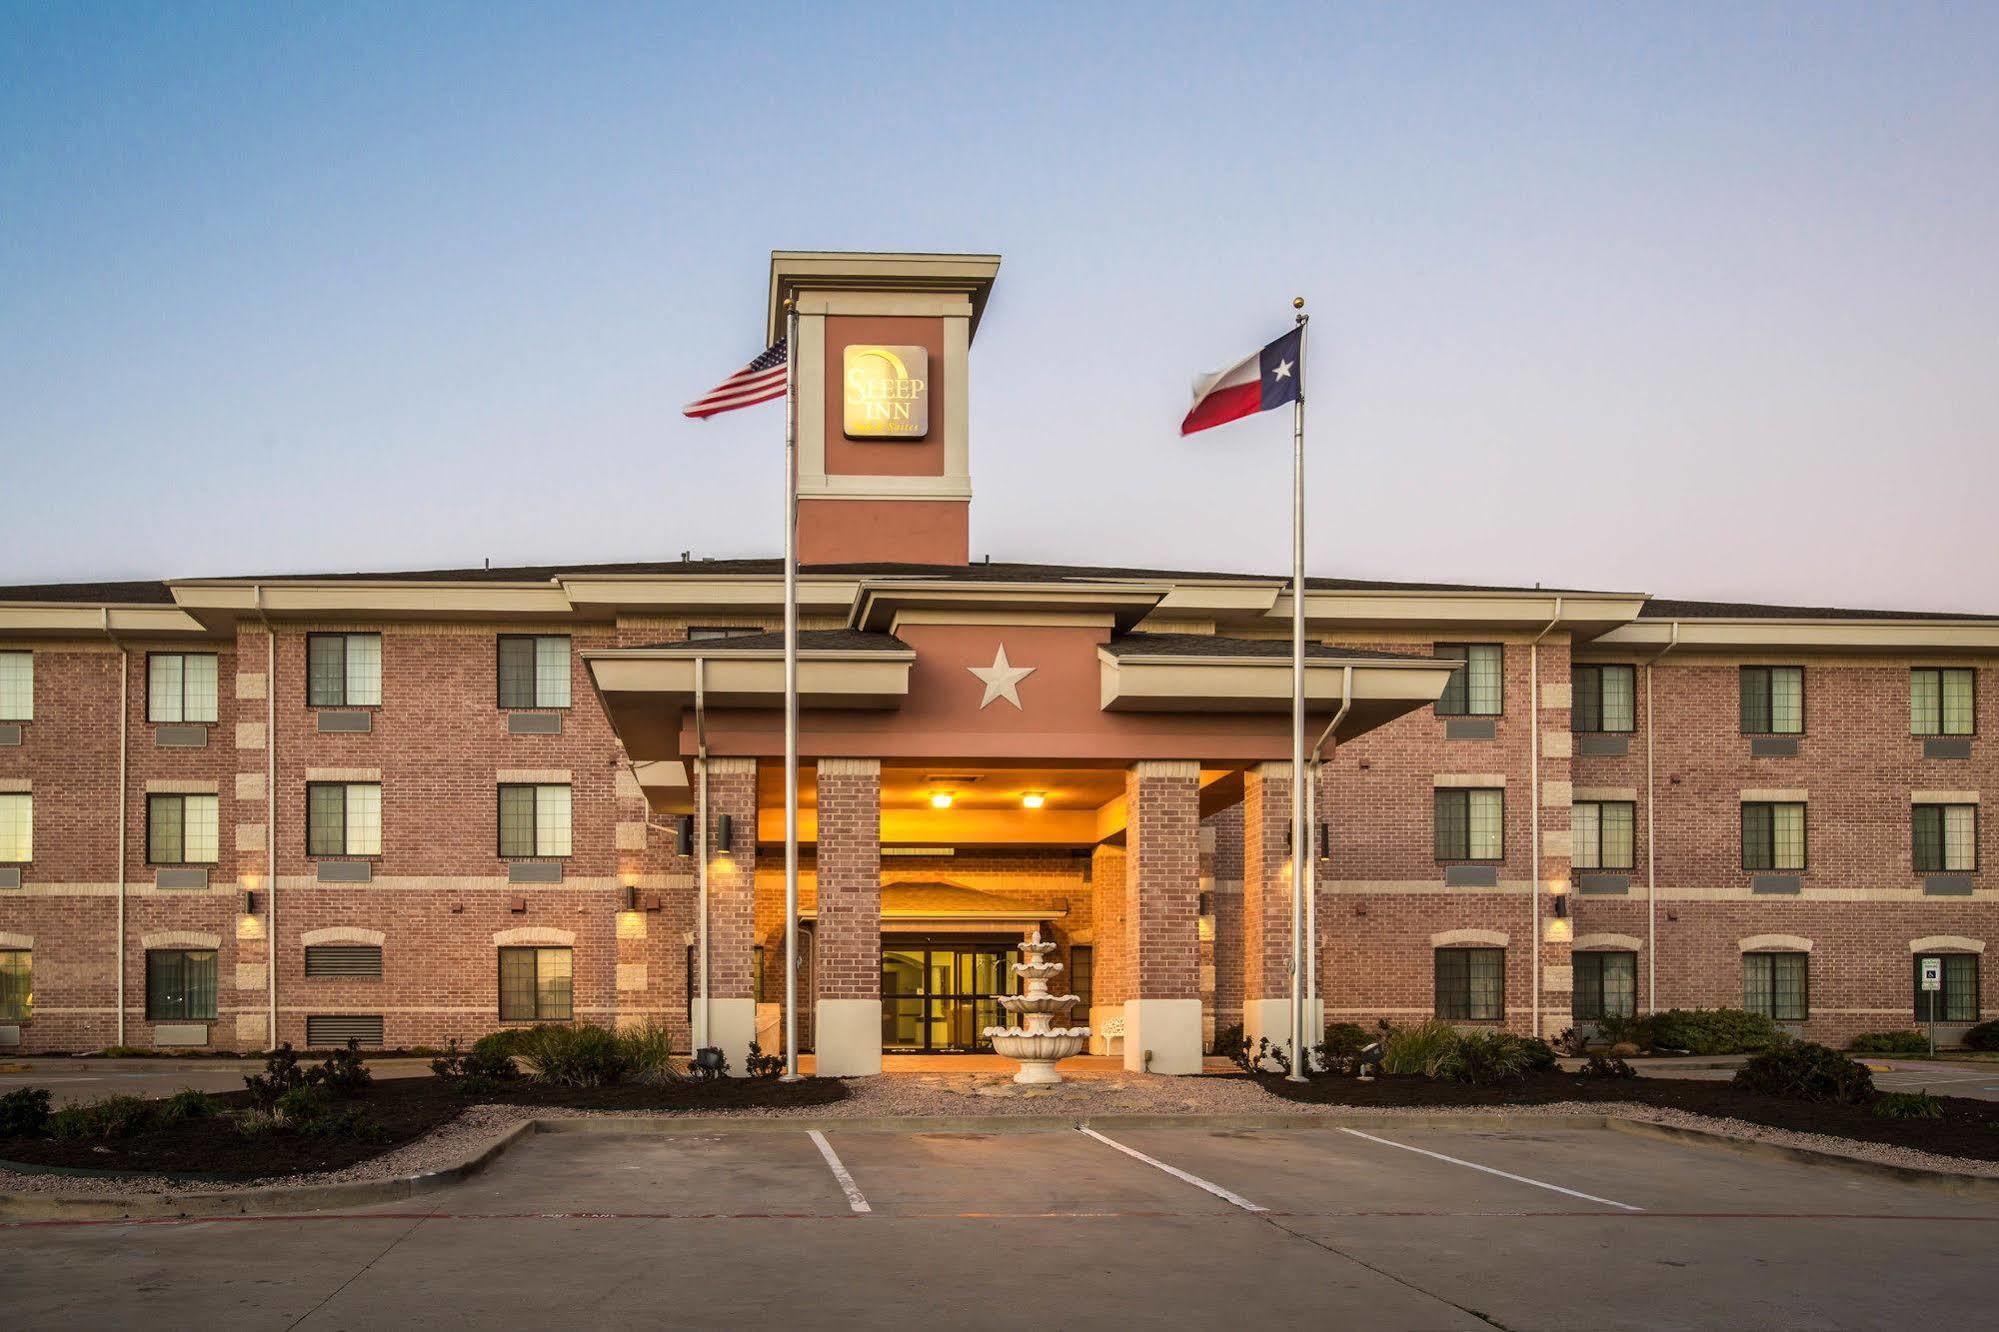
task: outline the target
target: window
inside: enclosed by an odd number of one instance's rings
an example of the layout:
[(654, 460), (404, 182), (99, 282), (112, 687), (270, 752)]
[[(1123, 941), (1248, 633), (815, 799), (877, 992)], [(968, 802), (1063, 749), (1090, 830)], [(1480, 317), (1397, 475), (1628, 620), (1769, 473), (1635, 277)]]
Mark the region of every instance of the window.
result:
[(213, 654), (173, 654), (155, 653), (148, 657), (148, 720), (157, 723), (212, 723), (217, 721), (218, 693), (218, 657)]
[(1742, 804), (1742, 868), (1751, 871), (1803, 871), (1806, 865), (1805, 805), (1801, 803), (1751, 803)]
[(1093, 946), (1075, 945), (1070, 948), (1069, 975), (1069, 991), (1079, 997), (1083, 1002), (1072, 1011), (1083, 1016), (1075, 1021), (1086, 1021), (1093, 1000), (1094, 978), (1094, 965)]
[(729, 626), (695, 626), (689, 628), (687, 635), (688, 641), (700, 641), (752, 635), (765, 632), (756, 628)]
[(0, 722), (28, 721), (33, 719), (33, 653), (24, 651), (0, 651)]
[(381, 638), (379, 634), (309, 634), (308, 639), (308, 705), (316, 707), (349, 707), (378, 706), (381, 702)]
[(1577, 869), (1628, 870), (1633, 867), (1634, 804), (1630, 802), (1585, 802), (1573, 804), (1571, 815), (1572, 839), (1572, 864)]
[(499, 855), (503, 857), (563, 857), (571, 854), (571, 788), (567, 785), (501, 785), (499, 789)]
[(32, 953), (27, 950), (0, 950), (0, 1021), (15, 1023), (29, 1021), (32, 1005)]
[(1975, 872), (1978, 863), (1976, 823), (1977, 807), (1972, 805), (1949, 805), (1927, 804), (1912, 806), (1913, 867), (1915, 873)]
[(217, 983), (217, 953), (213, 950), (149, 950), (146, 954), (146, 1018), (152, 1022), (212, 1020), (216, 1019)]
[(1504, 1018), (1505, 950), (1493, 948), (1447, 948), (1435, 950), (1435, 1004), (1437, 1017), (1449, 1021), (1496, 1021)]
[(219, 839), (219, 801), (216, 795), (194, 794), (154, 794), (148, 796), (147, 846), (149, 863), (159, 865), (214, 864), (218, 861)]
[(26, 793), (0, 793), (0, 864), (25, 864), (32, 861), (33, 796)]
[[(1975, 670), (1967, 668), (1918, 668), (1911, 671), (1911, 734), (1920, 736), (1971, 735), (1975, 733)], [(4, 706), (0, 706), (0, 717), (6, 717)]]
[(1573, 1016), (1579, 1021), (1596, 1021), (1608, 1017), (1635, 1017), (1636, 971), (1636, 954), (1628, 951), (1585, 951), (1573, 953)]
[(1802, 667), (1759, 667), (1740, 668), (1740, 731), (1746, 735), (1796, 735), (1804, 732), (1804, 684)]
[(1781, 953), (1749, 953), (1743, 955), (1744, 973), (1744, 1007), (1749, 1011), (1763, 1014), (1777, 1021), (1805, 1021), (1808, 1017), (1808, 988), (1807, 981), (1809, 954), (1798, 952)]
[(565, 947), (518, 948), (504, 947), (499, 950), (500, 1019), (504, 1021), (566, 1021), (572, 1018), (572, 949)]
[(501, 635), (498, 640), (498, 703), (500, 708), (568, 708), (571, 703), (571, 639), (567, 636)]
[(307, 787), (307, 854), (312, 857), (377, 856), (381, 851), (381, 789), (379, 783), (310, 783)]
[(1577, 665), (1573, 671), (1573, 696), (1572, 729), (1577, 732), (1632, 732), (1635, 728), (1635, 667), (1630, 665)]
[(1437, 789), (1435, 793), (1435, 858), (1440, 861), (1463, 860), (1497, 861), (1503, 858), (1503, 791), (1498, 789)]
[[(1914, 1010), (1916, 1022), (1977, 1023), (1980, 1017), (1978, 955), (1966, 953), (1919, 956), (1913, 960)], [(1921, 987), (1922, 964), (1927, 959), (1941, 964), (1942, 990), (1925, 992)], [(4, 965), (5, 954), (0, 954), (0, 965)]]
[(1438, 716), (1481, 716), (1498, 715), (1502, 712), (1503, 690), (1503, 648), (1496, 644), (1440, 644), (1435, 646), (1435, 656), (1441, 659), (1459, 659), (1467, 663), (1452, 675), (1435, 707)]
[(304, 971), (307, 978), (380, 978), (383, 974), (383, 951), (380, 946), (345, 944), (309, 945), (304, 949)]

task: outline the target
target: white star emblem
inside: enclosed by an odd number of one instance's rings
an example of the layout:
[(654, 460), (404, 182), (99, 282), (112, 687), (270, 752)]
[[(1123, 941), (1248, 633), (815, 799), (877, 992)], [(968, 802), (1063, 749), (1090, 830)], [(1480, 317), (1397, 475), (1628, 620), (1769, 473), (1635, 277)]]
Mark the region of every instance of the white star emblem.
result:
[(1291, 377), (1292, 363), (1287, 360), (1281, 360), (1273, 370), (1272, 375), (1273, 379), (1279, 379)]
[(1023, 708), (1017, 689), (1018, 684), (1038, 668), (1032, 667), (1016, 667), (1009, 662), (1004, 645), (998, 647), (992, 667), (967, 667), (966, 669), (983, 683), (985, 688), (980, 704), (981, 710), (1002, 697), (1018, 710)]

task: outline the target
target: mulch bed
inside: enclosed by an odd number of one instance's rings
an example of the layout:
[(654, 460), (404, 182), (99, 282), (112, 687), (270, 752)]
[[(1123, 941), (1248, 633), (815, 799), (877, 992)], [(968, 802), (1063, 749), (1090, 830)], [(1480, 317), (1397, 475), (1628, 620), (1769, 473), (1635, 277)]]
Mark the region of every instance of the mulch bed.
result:
[[(679, 1082), (661, 1086), (551, 1087), (522, 1082), (467, 1098), (440, 1077), (422, 1076), (379, 1080), (351, 1097), (335, 1102), (335, 1109), (357, 1108), (382, 1126), (387, 1136), (379, 1141), (309, 1137), (285, 1132), (246, 1138), (226, 1116), (189, 1120), (110, 1141), (0, 1138), (0, 1161), (22, 1165), (226, 1178), (257, 1178), (337, 1170), (392, 1150), (447, 1122), (472, 1104), (499, 1104), (587, 1109), (696, 1113), (772, 1107), (810, 1107), (845, 1099), (848, 1090), (835, 1079), (809, 1079), (796, 1083), (741, 1078)], [(247, 1091), (214, 1095), (217, 1104), (232, 1111), (250, 1106)]]
[(1318, 1077), (1300, 1085), (1271, 1074), (1255, 1078), (1269, 1092), (1293, 1101), (1361, 1107), (1424, 1107), (1537, 1105), (1561, 1102), (1629, 1102), (1806, 1133), (1829, 1135), (1972, 1159), (1999, 1160), (1999, 1102), (1943, 1096), (1943, 1119), (1888, 1119), (1875, 1116), (1870, 1108), (1783, 1099), (1740, 1090), (1727, 1081), (1647, 1077), (1594, 1080), (1555, 1070), (1528, 1075), (1523, 1081), (1484, 1087), (1465, 1086), (1411, 1075), (1382, 1075), (1367, 1083), (1348, 1077)]

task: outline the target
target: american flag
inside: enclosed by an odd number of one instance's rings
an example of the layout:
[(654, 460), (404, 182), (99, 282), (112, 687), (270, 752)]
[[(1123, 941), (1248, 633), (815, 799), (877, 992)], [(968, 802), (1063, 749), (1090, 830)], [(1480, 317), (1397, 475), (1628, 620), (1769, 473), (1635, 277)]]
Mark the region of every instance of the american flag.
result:
[(787, 378), (787, 340), (782, 338), (706, 394), (684, 407), (684, 415), (694, 418), (704, 418), (778, 398), (785, 393)]

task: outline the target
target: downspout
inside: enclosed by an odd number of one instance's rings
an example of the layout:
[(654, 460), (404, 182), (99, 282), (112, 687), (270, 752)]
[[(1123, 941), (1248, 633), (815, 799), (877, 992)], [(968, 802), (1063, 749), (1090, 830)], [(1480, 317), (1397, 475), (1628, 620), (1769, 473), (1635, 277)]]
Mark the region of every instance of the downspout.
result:
[(118, 774), (116, 792), (117, 863), (116, 944), (116, 1044), (122, 1048), (126, 1042), (126, 994), (125, 961), (127, 918), (127, 881), (126, 877), (128, 816), (126, 806), (128, 775), (129, 651), (112, 630), (109, 606), (102, 609), (104, 634), (118, 648), (120, 665), (119, 684), (119, 713)]
[(1540, 717), (1541, 701), (1538, 680), (1538, 644), (1560, 622), (1562, 615), (1562, 596), (1556, 596), (1554, 604), (1554, 617), (1530, 643), (1530, 820), (1531, 834), (1530, 861), (1532, 882), (1530, 922), (1531, 960), (1531, 1034), (1537, 1037), (1541, 1034), (1541, 993), (1540, 928), (1542, 888), (1540, 870), (1541, 853), (1539, 760), (1540, 756)]
[(1341, 704), (1311, 750), (1305, 779), (1309, 829), (1313, 844), (1307, 850), (1304, 860), (1303, 884), (1306, 897), (1306, 971), (1305, 1000), (1308, 1010), (1318, 1002), (1316, 966), (1318, 939), (1316, 924), (1316, 866), (1320, 849), (1316, 843), (1319, 823), (1318, 783), (1322, 762), (1321, 753), (1330, 741), (1336, 748), (1335, 730), (1348, 714), (1352, 699), (1353, 666), (1349, 663), (1343, 667)]
[(1654, 746), (1653, 699), (1652, 681), (1654, 664), (1677, 645), (1681, 622), (1672, 621), (1670, 642), (1646, 663), (1645, 690), (1646, 730), (1646, 768), (1648, 931), (1646, 944), (1648, 1012), (1659, 1012), (1656, 993), (1656, 935), (1657, 927)]
[(275, 836), (275, 697), (277, 690), (275, 675), (275, 630), (264, 609), (261, 585), (253, 585), (253, 598), (256, 611), (267, 632), (266, 711), (265, 747), (267, 756), (266, 779), (266, 909), (268, 1020), (266, 1049), (276, 1049), (278, 1045), (277, 942), (276, 898), (277, 874)]

